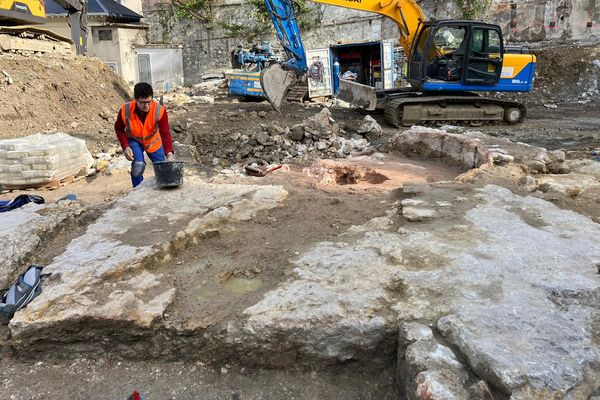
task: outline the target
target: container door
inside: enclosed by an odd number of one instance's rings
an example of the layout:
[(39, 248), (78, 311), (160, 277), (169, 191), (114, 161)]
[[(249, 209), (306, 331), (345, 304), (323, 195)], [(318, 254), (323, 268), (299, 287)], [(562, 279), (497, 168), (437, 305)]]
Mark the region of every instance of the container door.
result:
[(309, 69), (307, 75), (309, 94), (309, 98), (318, 97), (330, 96), (333, 94), (331, 73), (332, 69), (330, 53), (328, 47), (323, 49), (316, 49), (306, 50), (306, 54), (307, 64)]
[(152, 84), (152, 82), (150, 56), (149, 54), (138, 54), (138, 60), (139, 78), (139, 82), (144, 82)]
[(382, 58), (382, 71), (383, 89), (394, 89), (394, 41), (390, 40), (385, 40), (387, 41), (382, 41), (381, 48)]

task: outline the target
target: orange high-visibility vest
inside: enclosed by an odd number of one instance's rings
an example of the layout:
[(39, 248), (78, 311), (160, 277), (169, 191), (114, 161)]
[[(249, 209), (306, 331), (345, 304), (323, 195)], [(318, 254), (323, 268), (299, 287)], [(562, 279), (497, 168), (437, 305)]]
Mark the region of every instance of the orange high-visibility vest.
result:
[(125, 125), (125, 131), (128, 137), (133, 139), (142, 144), (148, 153), (153, 153), (159, 149), (162, 145), (158, 122), (160, 118), (164, 115), (165, 110), (155, 99), (151, 105), (143, 125), (137, 114), (135, 113), (136, 101), (128, 102), (122, 105), (120, 112)]

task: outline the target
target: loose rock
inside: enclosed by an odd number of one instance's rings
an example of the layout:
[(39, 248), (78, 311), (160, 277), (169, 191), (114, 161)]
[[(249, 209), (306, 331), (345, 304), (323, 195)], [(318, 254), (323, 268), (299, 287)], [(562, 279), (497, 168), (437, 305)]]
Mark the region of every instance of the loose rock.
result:
[(357, 129), (357, 133), (361, 134), (361, 135), (365, 136), (368, 141), (373, 142), (382, 136), (382, 130), (381, 126), (377, 123), (375, 119), (369, 115), (364, 117), (364, 118)]

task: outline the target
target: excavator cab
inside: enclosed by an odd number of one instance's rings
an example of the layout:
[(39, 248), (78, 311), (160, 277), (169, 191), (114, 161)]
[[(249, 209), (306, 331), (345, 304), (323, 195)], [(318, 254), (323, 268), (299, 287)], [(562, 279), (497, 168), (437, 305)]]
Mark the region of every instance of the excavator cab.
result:
[(501, 29), (496, 25), (472, 21), (442, 20), (420, 23), (409, 59), (408, 80), (415, 87), (421, 90), (434, 91), (459, 91), (472, 90), (473, 86), (489, 85), (489, 90), (493, 90), (493, 86), (499, 83), (501, 75), (504, 50)]

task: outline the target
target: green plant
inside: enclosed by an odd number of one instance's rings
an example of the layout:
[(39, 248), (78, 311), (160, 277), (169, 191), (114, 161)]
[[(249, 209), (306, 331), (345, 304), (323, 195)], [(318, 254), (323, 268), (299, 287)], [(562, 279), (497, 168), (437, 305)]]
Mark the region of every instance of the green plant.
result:
[(214, 0), (172, 0), (172, 4), (175, 11), (175, 16), (179, 19), (195, 19), (210, 24), (214, 18), (213, 7), (214, 9)]
[[(250, 7), (250, 11), (246, 19), (252, 23), (241, 24), (235, 22), (219, 21), (218, 24), (229, 36), (243, 38), (249, 42), (253, 42), (268, 33), (274, 31), (270, 16), (267, 10), (264, 0), (246, 0), (245, 3)], [(311, 28), (315, 25), (313, 9), (308, 4), (308, 0), (294, 0), (297, 20), (301, 29), (306, 30)]]
[(169, 36), (172, 28), (171, 24), (171, 20), (173, 16), (173, 11), (172, 7), (163, 5), (157, 13), (158, 15), (158, 22), (162, 29), (161, 36), (161, 43), (169, 43)]
[(470, 20), (474, 20), (480, 17), (484, 12), (491, 4), (492, 0), (457, 0), (457, 5), (461, 10), (463, 18)]

